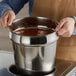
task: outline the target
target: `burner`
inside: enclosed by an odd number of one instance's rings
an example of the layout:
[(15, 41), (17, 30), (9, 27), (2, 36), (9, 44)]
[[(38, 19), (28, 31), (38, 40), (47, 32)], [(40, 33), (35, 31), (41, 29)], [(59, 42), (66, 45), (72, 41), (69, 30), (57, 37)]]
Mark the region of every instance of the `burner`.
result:
[(9, 71), (13, 74), (19, 76), (54, 76), (55, 68), (50, 72), (46, 73), (42, 72), (36, 72), (24, 71), (24, 70), (19, 68), (14, 65), (12, 65), (11, 67), (10, 65)]

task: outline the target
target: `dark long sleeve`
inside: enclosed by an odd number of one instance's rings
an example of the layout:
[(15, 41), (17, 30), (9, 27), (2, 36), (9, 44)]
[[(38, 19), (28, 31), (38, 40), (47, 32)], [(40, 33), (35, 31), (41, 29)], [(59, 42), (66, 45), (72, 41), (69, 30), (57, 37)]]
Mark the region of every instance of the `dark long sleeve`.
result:
[(0, 2), (0, 17), (2, 17), (5, 11), (9, 10), (13, 10), (15, 13), (16, 14), (21, 10), (19, 9), (23, 8), (24, 4), (28, 2), (28, 0), (4, 0)]

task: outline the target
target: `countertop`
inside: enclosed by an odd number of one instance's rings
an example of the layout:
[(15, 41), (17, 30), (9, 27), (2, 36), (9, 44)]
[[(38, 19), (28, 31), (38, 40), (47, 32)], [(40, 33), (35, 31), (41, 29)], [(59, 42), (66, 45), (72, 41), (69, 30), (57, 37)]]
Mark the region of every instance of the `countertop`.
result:
[[(55, 76), (66, 76), (66, 74), (68, 74), (72, 69), (76, 67), (76, 62), (70, 61), (68, 61), (56, 59), (56, 69)], [(75, 76), (76, 76), (76, 75), (75, 74)]]

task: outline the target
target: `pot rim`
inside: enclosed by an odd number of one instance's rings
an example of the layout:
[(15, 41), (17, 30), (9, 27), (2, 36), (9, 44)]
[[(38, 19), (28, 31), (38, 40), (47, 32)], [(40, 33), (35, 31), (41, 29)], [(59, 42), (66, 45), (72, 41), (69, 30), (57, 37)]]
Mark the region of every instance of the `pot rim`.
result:
[[(42, 44), (48, 44), (48, 43), (51, 43), (57, 40), (59, 37), (57, 35), (55, 30), (53, 33), (50, 33), (46, 35), (42, 35), (42, 36), (24, 36), (24, 35), (20, 35), (16, 33), (11, 30), (10, 30), (10, 32), (9, 32), (9, 38), (15, 42), (19, 44), (21, 43), (25, 45), (36, 45), (36, 46), (41, 44), (42, 45)], [(27, 18), (36, 18), (36, 19), (39, 19), (42, 20), (43, 19), (43, 20), (51, 20), (52, 22), (55, 22), (57, 24), (58, 24), (57, 21), (53, 20), (49, 18), (46, 18), (46, 17), (24, 17), (24, 18), (17, 19), (12, 23), (19, 21), (25, 18), (28, 19)], [(37, 40), (40, 40), (41, 42), (40, 43)], [(27, 39), (25, 43), (25, 39)], [(11, 28), (11, 26), (9, 28)], [(29, 41), (28, 43), (27, 41)], [(32, 41), (32, 43), (30, 41)], [(51, 39), (48, 38), (51, 38)], [(19, 38), (17, 39), (17, 38)], [(51, 39), (53, 39), (51, 40)]]

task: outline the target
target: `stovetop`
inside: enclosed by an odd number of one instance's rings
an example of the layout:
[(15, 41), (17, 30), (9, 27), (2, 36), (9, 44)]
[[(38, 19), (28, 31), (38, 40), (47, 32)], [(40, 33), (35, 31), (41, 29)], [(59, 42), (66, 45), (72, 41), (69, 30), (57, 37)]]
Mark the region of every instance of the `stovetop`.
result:
[[(69, 68), (68, 69), (61, 73), (59, 72), (61, 71), (56, 72), (54, 76), (76, 76), (76, 67), (73, 67), (73, 66)], [(0, 70), (0, 76), (13, 76), (15, 75), (11, 74), (7, 68), (4, 68)], [(46, 75), (42, 75), (43, 76), (51, 76), (55, 73), (53, 73)], [(36, 75), (36, 76), (40, 76), (40, 75)], [(27, 76), (29, 75), (24, 75)], [(62, 67), (61, 66), (61, 68), (62, 68)]]
[[(55, 76), (76, 76), (76, 62), (67, 61), (61, 60), (56, 59), (56, 65)], [(8, 71), (8, 67), (13, 64), (14, 64), (14, 62), (13, 53), (6, 52), (4, 51), (0, 51), (0, 76), (14, 76)], [(48, 75), (48, 76), (52, 76), (50, 75), (52, 74)]]
[[(9, 72), (7, 68), (4, 68), (0, 70), (0, 76), (15, 76)], [(37, 76), (54, 76), (54, 73), (50, 73), (52, 74), (44, 75), (36, 75)], [(22, 75), (25, 76), (33, 76), (33, 75), (29, 75), (25, 74), (27, 75)], [(34, 76), (35, 76), (35, 75), (34, 75)]]
[(4, 68), (0, 70), (0, 76), (13, 76), (11, 73), (10, 74), (7, 68)]

